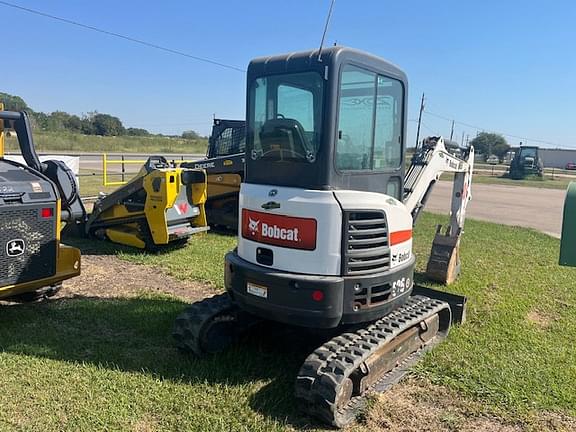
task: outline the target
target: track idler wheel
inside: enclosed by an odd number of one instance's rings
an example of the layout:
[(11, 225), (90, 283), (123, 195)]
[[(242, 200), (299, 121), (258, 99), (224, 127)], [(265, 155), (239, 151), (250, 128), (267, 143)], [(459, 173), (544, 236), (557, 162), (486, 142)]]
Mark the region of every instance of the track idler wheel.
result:
[(182, 351), (192, 353), (198, 356), (204, 356), (218, 353), (224, 351), (232, 345), (242, 333), (258, 321), (258, 319), (240, 310), (232, 301), (228, 294), (220, 294), (189, 305), (177, 318), (172, 333), (178, 349)]
[(341, 428), (354, 421), (366, 406), (366, 398), (370, 393), (386, 391), (404, 376), (409, 367), (416, 363), (423, 353), (441, 341), (447, 336), (451, 323), (451, 313), (449, 305), (445, 302), (420, 296), (415, 296), (410, 298), (406, 304), (385, 317), (364, 328), (335, 337), (318, 348), (304, 362), (297, 377), (295, 389), (296, 396), (305, 412), (329, 424)]

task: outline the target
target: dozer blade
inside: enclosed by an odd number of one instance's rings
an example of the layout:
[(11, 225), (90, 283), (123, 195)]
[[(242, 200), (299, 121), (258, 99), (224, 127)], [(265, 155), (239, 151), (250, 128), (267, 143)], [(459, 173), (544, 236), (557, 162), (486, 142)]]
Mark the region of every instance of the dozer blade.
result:
[(460, 231), (455, 236), (449, 233), (441, 234), (441, 226), (438, 226), (436, 234), (432, 244), (430, 256), (427, 264), (426, 273), (427, 277), (432, 280), (447, 285), (452, 284), (458, 277), (460, 273), (460, 257), (459, 253), (460, 241)]
[(314, 351), (306, 360), (301, 368), (296, 381), (296, 396), (304, 410), (309, 414), (337, 427), (343, 427), (352, 422), (366, 405), (366, 397), (371, 393), (385, 391), (404, 376), (408, 368), (418, 361), (422, 354), (444, 340), (448, 334), (452, 322), (451, 309), (449, 304), (439, 299), (416, 295), (410, 298), (405, 305), (383, 318), (357, 331), (343, 334), (332, 339)]

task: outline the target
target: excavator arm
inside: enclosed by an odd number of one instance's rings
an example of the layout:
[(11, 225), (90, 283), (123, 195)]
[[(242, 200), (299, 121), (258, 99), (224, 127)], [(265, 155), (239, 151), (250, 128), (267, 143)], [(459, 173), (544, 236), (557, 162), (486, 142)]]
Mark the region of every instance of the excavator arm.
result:
[(446, 284), (451, 284), (458, 276), (460, 269), (459, 248), (461, 235), (464, 225), (467, 205), (471, 198), (471, 185), (474, 163), (474, 147), (469, 147), (461, 159), (447, 152), (443, 137), (427, 137), (414, 155), (405, 178), (404, 203), (411, 212), (415, 223), (424, 208), (434, 186), (443, 173), (454, 173), (453, 185), (451, 201), (450, 222), (444, 230), (440, 224), (437, 229), (427, 267), (427, 274), (430, 279)]

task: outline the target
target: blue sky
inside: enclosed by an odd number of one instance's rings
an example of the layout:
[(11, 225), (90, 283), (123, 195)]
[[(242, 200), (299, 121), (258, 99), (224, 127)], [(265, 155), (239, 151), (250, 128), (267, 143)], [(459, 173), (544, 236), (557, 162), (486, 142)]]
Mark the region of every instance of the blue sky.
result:
[[(421, 93), (426, 91), (427, 111), (488, 130), (547, 141), (559, 146), (576, 148), (575, 108), (576, 92), (576, 2), (566, 0), (548, 1), (437, 1), (337, 0), (327, 41), (362, 49), (392, 61), (406, 71), (410, 81), (409, 119), (416, 120)], [(0, 63), (0, 90), (22, 96), (34, 109), (47, 112), (61, 110), (79, 114), (95, 110), (119, 116), (127, 126), (144, 127), (156, 132), (175, 133), (188, 129), (209, 133), (212, 114), (225, 118), (243, 118), (245, 109), (245, 74), (148, 48), (0, 5), (1, 35), (10, 43), (3, 46), (3, 59)], [(140, 1), (8, 0), (16, 4), (243, 68), (256, 56), (314, 48), (318, 46), (329, 0), (244, 0), (146, 2)], [(449, 135), (451, 122), (425, 113), (423, 132)], [(456, 123), (455, 137), (460, 139), (462, 132), (474, 137), (478, 129)], [(415, 139), (415, 121), (410, 121), (409, 144)], [(517, 144), (521, 138), (506, 137), (510, 144)]]

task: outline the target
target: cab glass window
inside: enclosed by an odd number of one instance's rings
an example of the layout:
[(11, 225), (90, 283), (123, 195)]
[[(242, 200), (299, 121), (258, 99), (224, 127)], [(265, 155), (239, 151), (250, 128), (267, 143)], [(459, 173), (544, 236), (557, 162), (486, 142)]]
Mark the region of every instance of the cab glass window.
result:
[(399, 81), (382, 76), (378, 76), (378, 81), (375, 122), (374, 147), (373, 160), (373, 168), (374, 170), (399, 168), (401, 161), (402, 144), (401, 135), (402, 131), (401, 127), (402, 111), (402, 86)]
[(309, 90), (296, 87), (289, 85), (282, 84), (278, 86), (278, 115), (282, 118), (290, 118), (298, 120), (306, 132), (310, 132), (314, 131), (314, 100), (313, 93)]
[(376, 74), (348, 65), (343, 70), (341, 75), (339, 109), (339, 120), (336, 151), (336, 165), (339, 170), (363, 170), (371, 168), (371, 153), (373, 137), (374, 105), (376, 90)]
[(251, 86), (250, 95), (250, 108), (251, 112), (247, 145), (251, 160), (260, 160), (277, 163), (294, 162), (315, 163), (319, 146), (322, 127), (323, 93), (324, 82), (321, 76), (315, 72), (305, 72), (269, 76), (256, 79)]
[(340, 88), (338, 131), (338, 142), (336, 148), (336, 167), (340, 170), (381, 170), (394, 169), (400, 167), (402, 152), (402, 128), (403, 88), (400, 82), (351, 65), (347, 65), (342, 69)]

